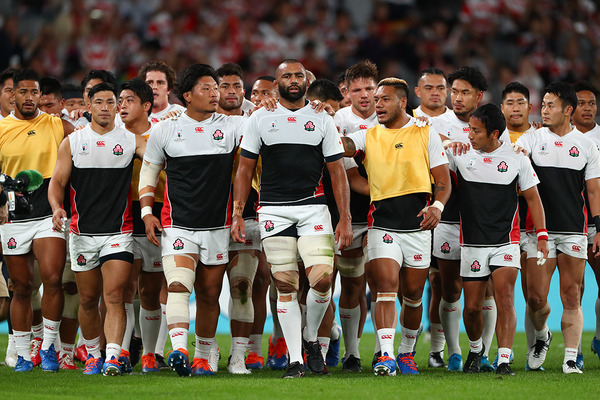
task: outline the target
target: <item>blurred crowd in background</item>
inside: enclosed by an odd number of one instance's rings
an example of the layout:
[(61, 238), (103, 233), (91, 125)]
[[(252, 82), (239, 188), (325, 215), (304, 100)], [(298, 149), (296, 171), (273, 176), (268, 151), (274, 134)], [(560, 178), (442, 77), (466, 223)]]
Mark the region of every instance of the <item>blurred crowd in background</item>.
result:
[(319, 78), (336, 79), (339, 74), (359, 60), (367, 58), (379, 65), (380, 77), (395, 76), (404, 78), (412, 87), (420, 70), (433, 66), (449, 72), (463, 65), (477, 66), (491, 83), (484, 102), (491, 101), (499, 103), (501, 91), (509, 81), (518, 80), (531, 89), (535, 115), (540, 102), (539, 93), (548, 82), (556, 80), (576, 81), (587, 80), (600, 87), (600, 14), (598, 2), (589, 0), (254, 0), (4, 0), (0, 2), (0, 68), (26, 66), (34, 68), (42, 75), (53, 76), (65, 82), (78, 84), (89, 69), (105, 69), (114, 72), (121, 81), (136, 76), (141, 65), (150, 60), (162, 59), (179, 71), (189, 64), (203, 62), (218, 67), (227, 61), (242, 65), (248, 85), (260, 75), (272, 75), (277, 64), (286, 58), (297, 58)]

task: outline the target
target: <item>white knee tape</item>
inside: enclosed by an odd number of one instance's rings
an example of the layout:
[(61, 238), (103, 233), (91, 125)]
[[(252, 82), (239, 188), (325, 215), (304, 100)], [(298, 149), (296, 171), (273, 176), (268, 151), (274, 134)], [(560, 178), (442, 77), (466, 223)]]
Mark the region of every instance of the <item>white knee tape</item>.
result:
[(251, 295), (244, 298), (231, 298), (231, 314), (230, 316), (231, 320), (248, 323), (254, 323), (254, 309)]
[(231, 282), (236, 278), (246, 278), (253, 282), (257, 271), (259, 261), (258, 257), (253, 254), (245, 252), (241, 252), (236, 256), (237, 260), (237, 264), (231, 268), (229, 276)]
[(410, 307), (416, 308), (422, 305), (422, 298), (416, 299), (418, 300), (409, 299), (404, 296), (403, 297), (403, 305)]
[(189, 323), (190, 319), (189, 312), (189, 302), (190, 292), (169, 292), (168, 294), (166, 308), (166, 319), (168, 325), (180, 323)]
[(167, 286), (173, 283), (177, 282), (185, 286), (187, 290), (191, 293), (192, 292), (195, 280), (195, 260), (191, 257), (189, 257), (193, 263), (194, 267), (194, 270), (184, 267), (177, 267), (175, 261), (175, 256), (173, 255), (162, 257), (163, 268), (167, 284)]
[[(231, 297), (231, 319), (242, 322), (251, 323), (254, 321), (254, 311), (252, 299), (252, 285), (258, 266), (259, 258), (250, 253), (242, 252), (237, 255), (237, 265), (232, 267), (229, 274)], [(239, 286), (239, 284), (247, 287), (243, 293)], [(247, 285), (242, 285), (243, 281)]]
[(31, 302), (32, 310), (34, 311), (41, 310), (41, 295), (40, 293), (39, 288), (35, 288), (34, 287), (31, 298)]
[(328, 265), (333, 267), (334, 251), (334, 235), (312, 235), (310, 236), (303, 236), (298, 239), (298, 250), (306, 268), (316, 265)]
[(74, 294), (70, 294), (64, 293), (64, 306), (62, 316), (66, 318), (74, 319), (78, 319), (79, 299), (79, 293)]
[(271, 265), (271, 270), (274, 275), (277, 272), (298, 271), (297, 256), (297, 240), (292, 237), (276, 237), (265, 238), (262, 243), (267, 262)]
[(340, 257), (338, 256), (336, 260), (336, 266), (341, 276), (349, 278), (356, 278), (364, 275), (365, 271), (364, 264), (365, 266), (365, 259), (364, 254), (363, 256), (355, 258)]
[(397, 293), (391, 292), (378, 292), (376, 302), (385, 302), (383, 301), (395, 302), (397, 298)]

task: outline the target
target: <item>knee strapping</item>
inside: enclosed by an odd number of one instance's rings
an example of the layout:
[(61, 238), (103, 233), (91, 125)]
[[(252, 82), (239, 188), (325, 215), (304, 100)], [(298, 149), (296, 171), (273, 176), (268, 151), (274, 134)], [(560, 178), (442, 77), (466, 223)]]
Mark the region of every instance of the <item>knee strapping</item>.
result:
[(314, 287), (322, 280), (330, 276), (333, 272), (333, 267), (329, 265), (318, 264), (312, 266), (308, 272), (307, 277), (310, 288)]
[(229, 276), (230, 283), (231, 303), (231, 319), (242, 322), (251, 323), (254, 321), (254, 309), (252, 299), (252, 285), (258, 266), (259, 259), (252, 254), (243, 252), (237, 255), (237, 264), (231, 268)]
[(273, 275), (275, 280), (279, 282), (287, 284), (293, 287), (297, 291), (299, 288), (299, 271), (281, 271), (279, 272), (274, 272)]
[(378, 292), (376, 302), (395, 302), (397, 298), (397, 293), (391, 292)]
[(364, 275), (365, 271), (364, 267), (365, 263), (365, 255), (355, 258), (337, 257), (336, 264), (337, 269), (341, 276), (349, 278), (356, 278)]
[(169, 292), (168, 294), (166, 308), (166, 314), (167, 324), (169, 325), (181, 323), (189, 323), (190, 319), (189, 312), (189, 302), (190, 292)]
[(177, 256), (177, 263), (176, 260), (176, 256), (172, 255), (163, 257), (162, 262), (165, 276), (168, 286), (173, 283), (181, 283), (190, 293), (192, 292), (195, 280), (195, 276), (196, 260), (192, 257), (188, 255), (181, 255)]
[(267, 261), (271, 266), (271, 270), (273, 274), (282, 271), (298, 271), (297, 256), (297, 240), (292, 237), (270, 237), (264, 239), (262, 243)]
[(64, 306), (62, 316), (66, 318), (74, 319), (78, 319), (79, 299), (79, 293), (71, 294), (64, 292)]
[(417, 308), (422, 305), (422, 298), (420, 298), (416, 300), (410, 299), (404, 296), (403, 297), (403, 305), (410, 307)]
[(334, 252), (334, 235), (311, 235), (309, 236), (303, 236), (298, 239), (297, 243), (298, 251), (303, 261), (306, 268), (317, 265), (327, 265), (333, 268)]

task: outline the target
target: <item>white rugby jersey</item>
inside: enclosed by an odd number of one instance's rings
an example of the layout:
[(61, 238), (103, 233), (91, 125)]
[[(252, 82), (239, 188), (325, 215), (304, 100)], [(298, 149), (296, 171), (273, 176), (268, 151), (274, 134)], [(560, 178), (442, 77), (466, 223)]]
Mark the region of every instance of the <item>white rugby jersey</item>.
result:
[(518, 189), (525, 190), (537, 185), (539, 181), (529, 159), (522, 154), (517, 154), (509, 144), (501, 144), (499, 148), (490, 153), (472, 150), (460, 156), (453, 156), (451, 151), (448, 156), (450, 169), (456, 172), (458, 187), (458, 193), (461, 222), (461, 241), (464, 246), (479, 246), (483, 247), (500, 246), (512, 243), (518, 244), (520, 239)]
[(334, 123), (339, 128), (339, 132), (344, 136), (357, 131), (373, 127), (378, 124), (377, 114), (374, 110), (371, 116), (365, 119), (355, 114), (352, 110), (352, 106), (341, 108), (334, 116)]
[(160, 122), (162, 118), (166, 117), (166, 114), (172, 111), (179, 111), (183, 112), (187, 109), (186, 108), (178, 104), (169, 104), (166, 108), (159, 112), (153, 113), (155, 112), (151, 113), (148, 119), (153, 124)]
[(260, 205), (289, 205), (326, 204), (322, 183), (324, 161), (331, 162), (342, 159), (343, 147), (332, 118), (326, 113), (316, 113), (308, 103), (303, 107), (294, 111), (287, 109), (280, 104), (274, 111), (268, 111), (263, 108), (256, 111), (248, 119), (241, 145), (241, 156), (257, 159), (260, 153), (262, 159), (262, 168), (260, 194)]
[[(600, 151), (600, 125), (595, 124), (594, 128), (587, 132), (583, 133), (586, 137), (592, 140), (596, 145), (596, 146)], [(587, 188), (584, 192), (585, 197), (586, 207), (587, 212), (588, 226), (595, 226), (592, 222), (592, 218), (591, 211), (589, 205), (589, 201), (587, 193)]]
[(148, 141), (144, 157), (144, 161), (165, 166), (166, 178), (165, 192), (161, 220), (163, 227), (175, 227), (190, 230), (210, 230), (230, 227), (231, 189), (231, 178), (235, 153), (241, 137), (244, 118), (239, 116), (227, 116), (215, 113), (210, 118), (199, 122), (183, 114), (176, 120), (164, 120), (155, 125)]
[(538, 175), (540, 182), (538, 188), (545, 211), (548, 232), (560, 234), (582, 234), (587, 233), (587, 216), (583, 194), (586, 180), (600, 177), (600, 161), (599, 152), (594, 142), (575, 128), (563, 136), (559, 136), (545, 127), (523, 135), (515, 142), (527, 151), (531, 159), (532, 164)]
[(70, 183), (71, 221), (71, 231), (79, 235), (112, 235), (132, 232), (131, 199), (131, 185), (133, 162), (135, 156), (136, 144), (135, 135), (117, 126), (110, 132), (100, 135), (88, 125), (69, 135), (71, 153), (73, 164)]
[[(421, 105), (420, 104), (417, 108), (413, 109), (413, 116), (416, 117), (436, 118), (436, 117), (432, 117), (426, 114), (422, 111)], [(445, 111), (437, 117), (441, 117), (441, 116), (449, 113), (453, 113), (453, 112), (450, 108), (446, 107), (445, 106)]]

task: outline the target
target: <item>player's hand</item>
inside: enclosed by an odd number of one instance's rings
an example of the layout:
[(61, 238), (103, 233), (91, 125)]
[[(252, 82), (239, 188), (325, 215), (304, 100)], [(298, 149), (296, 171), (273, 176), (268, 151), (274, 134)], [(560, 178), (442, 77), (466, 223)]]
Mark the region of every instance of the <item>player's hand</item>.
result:
[(528, 154), (527, 150), (520, 146), (514, 143), (511, 143), (511, 147), (512, 146), (514, 150), (517, 154), (522, 153), (526, 156), (528, 156)]
[(592, 252), (593, 250), (594, 258), (600, 258), (600, 232), (597, 232), (593, 239)]
[(70, 116), (71, 119), (75, 121), (76, 121), (79, 119), (84, 117), (83, 113), (87, 111), (87, 109), (85, 108), (79, 108), (81, 109), (76, 109), (71, 111)]
[(351, 222), (350, 218), (340, 218), (340, 220), (336, 227), (335, 232), (334, 238), (335, 242), (338, 246), (338, 250), (342, 251), (348, 248), (352, 244), (353, 238), (353, 234)]
[(430, 125), (429, 119), (427, 117), (423, 116), (419, 116), (414, 118), (416, 119), (415, 125), (418, 127), (424, 127), (428, 125)]
[(61, 233), (65, 232), (66, 228), (67, 215), (65, 210), (61, 208), (53, 212), (52, 221), (54, 230)]
[(537, 251), (538, 259), (537, 264), (539, 265), (543, 265), (548, 258), (548, 252), (549, 254), (548, 246), (548, 242), (545, 240), (538, 240), (537, 247)]
[(543, 123), (538, 121), (539, 122), (531, 122), (531, 124), (536, 130), (541, 128), (543, 127)]
[(176, 110), (172, 111), (169, 111), (164, 117), (160, 118), (161, 122), (163, 120), (170, 119), (174, 121), (175, 121), (182, 115), (182, 111), (180, 110)]
[(145, 225), (145, 230), (147, 238), (151, 243), (157, 247), (160, 247), (160, 240), (156, 237), (155, 230), (162, 232), (163, 228), (159, 220), (153, 214), (149, 214), (144, 216), (143, 221)]
[(459, 156), (469, 151), (471, 147), (470, 144), (459, 142), (451, 142), (446, 148), (448, 151), (452, 151), (452, 155)]
[(245, 222), (241, 215), (233, 215), (232, 218), (231, 231), (231, 235), (234, 241), (240, 243), (245, 243)]
[(8, 222), (9, 215), (8, 208), (8, 201), (4, 206), (0, 207), (0, 225), (4, 224), (4, 223)]
[(331, 116), (335, 116), (335, 111), (331, 105), (325, 102), (322, 102), (318, 100), (310, 101), (311, 107), (316, 111), (314, 112), (319, 113), (325, 111)]
[(423, 219), (420, 224), (420, 230), (432, 230), (438, 225), (441, 218), (441, 211), (439, 208), (431, 206), (427, 206), (418, 213), (417, 218), (423, 216)]
[(268, 111), (274, 111), (277, 107), (277, 103), (278, 103), (277, 99), (271, 98), (266, 98), (261, 100), (260, 104), (254, 107), (252, 111), (255, 111), (263, 107)]

